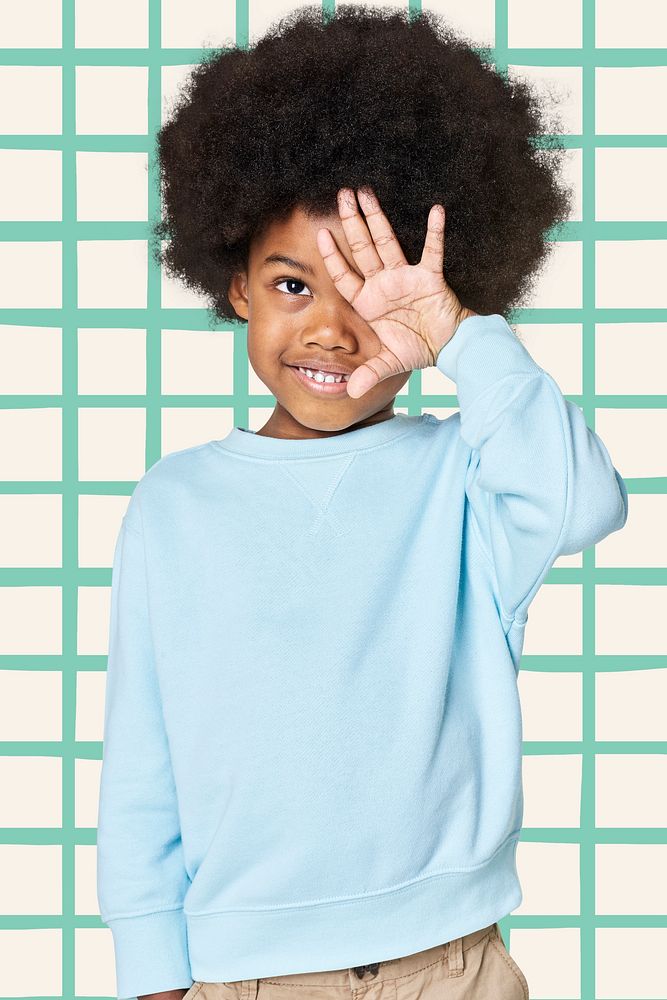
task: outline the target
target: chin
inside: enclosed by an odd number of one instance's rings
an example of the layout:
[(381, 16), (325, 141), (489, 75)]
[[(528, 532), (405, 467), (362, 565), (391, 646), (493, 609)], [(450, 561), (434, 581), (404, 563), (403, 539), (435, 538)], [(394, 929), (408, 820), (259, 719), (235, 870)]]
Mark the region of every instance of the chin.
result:
[(344, 416), (340, 411), (336, 414), (332, 412), (328, 415), (324, 415), (308, 417), (306, 414), (300, 415), (297, 409), (289, 410), (293, 418), (300, 424), (308, 429), (325, 432), (333, 432), (346, 430), (363, 419), (365, 415), (350, 415)]

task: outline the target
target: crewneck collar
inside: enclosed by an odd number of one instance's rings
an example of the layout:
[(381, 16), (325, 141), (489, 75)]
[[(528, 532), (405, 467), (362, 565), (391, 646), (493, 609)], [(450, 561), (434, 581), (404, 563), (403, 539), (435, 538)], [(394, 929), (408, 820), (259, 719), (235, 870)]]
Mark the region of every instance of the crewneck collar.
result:
[(212, 444), (224, 450), (251, 458), (274, 459), (295, 458), (299, 459), (324, 457), (353, 452), (383, 444), (409, 432), (424, 420), (424, 415), (412, 416), (402, 413), (396, 413), (392, 417), (367, 426), (320, 438), (296, 439), (285, 439), (265, 436), (237, 427), (232, 428), (225, 438), (213, 441)]

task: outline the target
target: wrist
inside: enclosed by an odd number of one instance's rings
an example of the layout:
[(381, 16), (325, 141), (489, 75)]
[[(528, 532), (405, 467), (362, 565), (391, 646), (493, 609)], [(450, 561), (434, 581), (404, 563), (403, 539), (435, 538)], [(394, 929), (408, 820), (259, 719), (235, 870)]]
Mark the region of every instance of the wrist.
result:
[(433, 339), (435, 359), (440, 351), (453, 337), (461, 323), (466, 319), (470, 317), (479, 315), (473, 310), (467, 307), (461, 306), (460, 310), (455, 314), (454, 319), (447, 324), (449, 330), (444, 334), (436, 334)]

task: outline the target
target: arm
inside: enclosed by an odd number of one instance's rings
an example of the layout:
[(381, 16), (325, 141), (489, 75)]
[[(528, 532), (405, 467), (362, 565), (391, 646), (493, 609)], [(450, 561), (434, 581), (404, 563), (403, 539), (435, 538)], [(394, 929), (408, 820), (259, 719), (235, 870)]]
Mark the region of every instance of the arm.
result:
[(473, 315), (464, 319), (436, 356), (436, 368), (456, 382), (460, 411), (460, 434), (472, 451), (465, 488), (478, 541), (494, 570), (498, 603), (508, 625), (526, 623), (527, 608), (557, 556), (582, 551), (625, 525), (628, 508), (628, 492), (601, 439), (587, 426), (580, 408), (564, 398), (553, 378), (537, 365), (501, 315)]
[(113, 561), (103, 749), (97, 836), (97, 892), (101, 918), (111, 929), (114, 942), (118, 1000), (165, 991), (175, 995), (192, 984), (187, 947), (186, 928), (182, 905), (189, 882), (184, 865), (175, 788), (163, 719), (150, 630), (141, 524), (136, 495), (131, 500), (118, 536)]

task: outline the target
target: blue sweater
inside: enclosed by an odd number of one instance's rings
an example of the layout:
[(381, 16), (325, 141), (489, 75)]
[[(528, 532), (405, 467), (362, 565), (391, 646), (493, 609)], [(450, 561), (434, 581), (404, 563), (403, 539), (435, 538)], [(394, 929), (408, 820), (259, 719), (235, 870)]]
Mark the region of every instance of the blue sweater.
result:
[(460, 410), (448, 417), (396, 415), (380, 423), (316, 440), (277, 439), (234, 428), (223, 438), (168, 454), (146, 471), (130, 498), (114, 553), (97, 857), (100, 916), (113, 932), (119, 999), (192, 985), (192, 981), (229, 981), (356, 966), (414, 953), (488, 925), (513, 911), (523, 899), (514, 861), (522, 824), (522, 729), (517, 677), (529, 605), (557, 556), (585, 549), (625, 525), (628, 493), (603, 444), (549, 374), (538, 366), (501, 315), (468, 317), (436, 357), (437, 368), (456, 382)]

